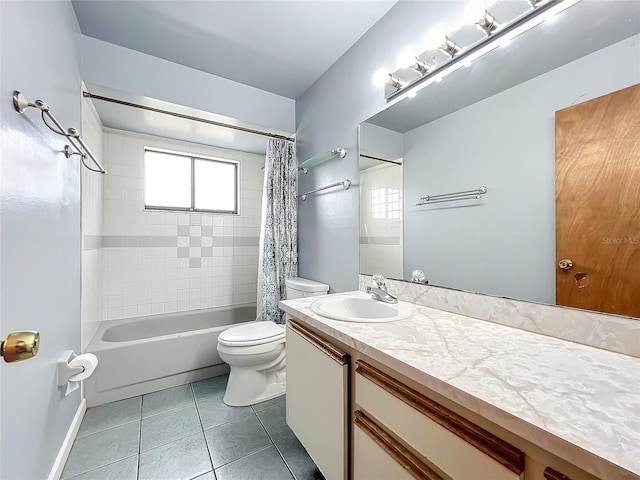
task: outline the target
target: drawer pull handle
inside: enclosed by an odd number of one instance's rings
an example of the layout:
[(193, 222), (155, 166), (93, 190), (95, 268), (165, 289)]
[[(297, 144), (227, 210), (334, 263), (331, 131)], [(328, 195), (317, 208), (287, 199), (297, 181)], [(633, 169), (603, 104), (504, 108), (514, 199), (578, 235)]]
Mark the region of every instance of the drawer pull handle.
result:
[(548, 480), (572, 480), (567, 476), (557, 471), (550, 467), (546, 467), (543, 474), (545, 479)]
[(335, 361), (341, 365), (346, 365), (348, 361), (348, 355), (335, 347), (318, 336), (290, 319), (288, 326), (295, 332)]
[(358, 427), (377, 444), (391, 456), (394, 460), (406, 470), (415, 478), (421, 480), (442, 480), (442, 478), (420, 460), (412, 453), (398, 442), (373, 420), (360, 410), (357, 410), (354, 415), (354, 424)]

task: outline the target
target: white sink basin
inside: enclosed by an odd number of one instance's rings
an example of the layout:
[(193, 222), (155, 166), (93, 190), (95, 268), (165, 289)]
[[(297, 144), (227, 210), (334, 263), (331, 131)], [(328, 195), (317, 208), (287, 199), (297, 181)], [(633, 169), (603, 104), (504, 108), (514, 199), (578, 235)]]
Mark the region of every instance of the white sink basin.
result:
[(363, 294), (333, 295), (319, 299), (312, 303), (311, 308), (313, 312), (324, 317), (342, 321), (370, 323), (391, 322), (401, 320), (407, 318), (413, 314), (413, 306), (408, 303), (400, 301), (396, 304), (389, 304), (372, 299), (370, 295), (362, 293)]

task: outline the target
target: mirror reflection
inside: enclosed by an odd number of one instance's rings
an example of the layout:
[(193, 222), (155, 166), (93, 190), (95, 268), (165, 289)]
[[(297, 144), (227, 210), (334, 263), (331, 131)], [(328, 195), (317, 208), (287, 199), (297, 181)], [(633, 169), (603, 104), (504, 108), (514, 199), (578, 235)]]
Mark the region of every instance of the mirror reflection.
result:
[[(372, 117), (360, 125), (360, 182), (361, 194), (360, 271), (365, 274), (381, 273), (391, 278), (410, 280), (413, 270), (423, 270), (429, 284), (518, 299), (640, 317), (640, 191), (640, 115), (640, 50), (640, 5), (636, 2), (579, 2), (554, 19), (553, 25), (541, 24), (503, 49), (499, 48), (466, 67)], [(453, 201), (420, 204), (423, 197), (474, 190), (486, 185), (487, 194)], [(512, 71), (514, 58), (527, 67), (526, 77)]]

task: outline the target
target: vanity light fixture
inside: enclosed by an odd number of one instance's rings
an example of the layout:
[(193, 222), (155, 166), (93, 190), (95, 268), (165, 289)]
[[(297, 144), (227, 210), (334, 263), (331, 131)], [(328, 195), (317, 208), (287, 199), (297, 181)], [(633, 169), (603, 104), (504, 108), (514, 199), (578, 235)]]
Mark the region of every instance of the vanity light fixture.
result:
[(461, 47), (451, 40), (441, 28), (433, 28), (427, 35), (425, 45), (428, 50), (440, 50), (451, 58), (460, 53)]
[[(409, 81), (396, 77), (396, 72), (392, 73), (385, 69), (379, 69), (374, 76), (374, 83), (379, 86), (385, 85), (385, 97), (387, 101), (387, 108), (405, 98), (412, 98), (422, 89), (434, 83), (438, 83), (446, 76), (461, 68), (469, 65), (477, 59), (497, 48), (509, 45), (513, 39), (543, 22), (547, 21), (581, 0), (522, 0), (532, 8), (500, 24), (489, 12), (483, 2), (476, 0), (467, 6), (465, 17), (485, 33), (484, 37), (469, 45), (462, 47), (449, 38), (445, 31), (440, 28), (429, 31), (424, 53), (406, 52), (399, 55), (399, 68), (410, 68), (421, 75)], [(419, 57), (425, 57), (426, 51), (440, 50), (449, 57), (435, 65), (427, 65)], [(417, 61), (412, 65), (407, 67), (406, 62)]]
[(500, 23), (489, 12), (482, 0), (472, 0), (467, 6), (464, 13), (465, 21), (470, 25), (474, 24), (487, 35), (489, 35), (498, 28), (500, 27)]

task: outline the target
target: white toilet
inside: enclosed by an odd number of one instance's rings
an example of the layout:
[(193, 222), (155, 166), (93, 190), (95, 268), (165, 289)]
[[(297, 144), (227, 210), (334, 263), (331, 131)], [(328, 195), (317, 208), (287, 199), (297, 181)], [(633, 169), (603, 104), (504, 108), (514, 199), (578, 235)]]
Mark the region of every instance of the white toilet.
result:
[[(230, 375), (223, 400), (225, 404), (232, 406), (245, 406), (265, 401), (285, 393), (285, 371), (286, 361), (284, 325), (279, 325), (269, 321), (258, 321), (227, 329), (219, 335), (217, 349), (221, 359), (230, 366)], [(286, 291), (287, 299), (292, 299), (326, 294), (329, 289), (328, 285), (301, 278), (296, 277), (286, 280)]]

